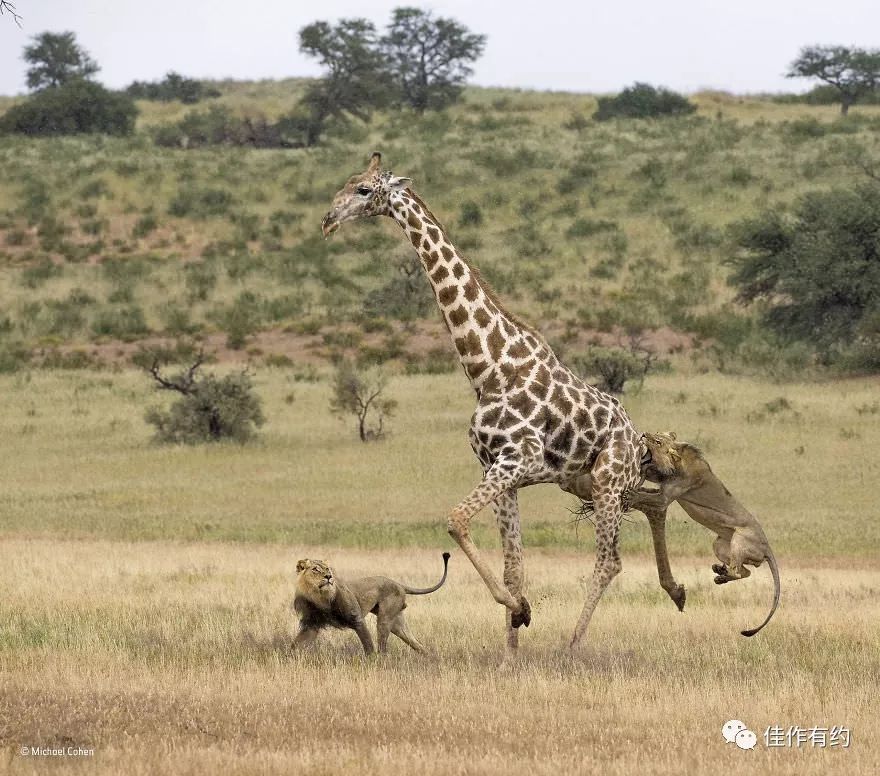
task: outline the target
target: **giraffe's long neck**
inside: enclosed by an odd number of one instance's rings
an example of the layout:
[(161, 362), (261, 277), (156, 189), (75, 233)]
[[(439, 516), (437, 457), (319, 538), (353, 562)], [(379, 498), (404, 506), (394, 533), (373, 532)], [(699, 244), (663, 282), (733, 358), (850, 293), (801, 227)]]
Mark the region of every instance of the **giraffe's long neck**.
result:
[(457, 251), (434, 216), (410, 189), (394, 193), (389, 200), (390, 214), (401, 227), (418, 253), (465, 372), (477, 393), (490, 388), (499, 388), (513, 379), (520, 370), (532, 369), (537, 361), (553, 368), (558, 365), (556, 357), (540, 336), (521, 324), (500, 305), (478, 274)]

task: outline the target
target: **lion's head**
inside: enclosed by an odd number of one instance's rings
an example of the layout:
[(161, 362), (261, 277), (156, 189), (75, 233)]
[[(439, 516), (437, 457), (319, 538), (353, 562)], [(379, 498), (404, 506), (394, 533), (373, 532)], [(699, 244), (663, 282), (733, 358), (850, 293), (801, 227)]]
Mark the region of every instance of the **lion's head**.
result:
[(654, 434), (646, 433), (643, 438), (651, 459), (643, 466), (643, 472), (649, 479), (660, 480), (674, 474), (681, 457), (680, 446), (676, 442), (676, 436), (672, 431)]
[(331, 602), (335, 597), (337, 590), (337, 584), (335, 576), (331, 568), (322, 560), (302, 559), (297, 562), (296, 570), (297, 574), (297, 588), (304, 595), (318, 605)]

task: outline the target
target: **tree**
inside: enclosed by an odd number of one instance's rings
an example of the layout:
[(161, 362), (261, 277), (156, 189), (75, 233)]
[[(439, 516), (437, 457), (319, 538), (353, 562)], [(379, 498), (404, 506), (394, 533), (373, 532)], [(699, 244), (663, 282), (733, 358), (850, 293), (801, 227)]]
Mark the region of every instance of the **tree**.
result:
[(145, 415), (146, 421), (157, 428), (155, 438), (157, 442), (193, 444), (231, 439), (243, 443), (254, 436), (255, 429), (265, 422), (259, 397), (254, 394), (249, 374), (245, 371), (218, 379), (213, 375), (195, 376), (204, 360), (201, 353), (196, 361), (185, 371), (173, 378), (165, 378), (160, 374), (158, 362), (154, 362), (149, 371), (160, 389), (176, 391), (183, 396), (166, 411), (152, 408)]
[(468, 32), (467, 28), (453, 19), (434, 17), (431, 12), (412, 7), (395, 8), (387, 33), (381, 40), (382, 51), (401, 102), (410, 106), (420, 113), (428, 109), (441, 109), (457, 100), (466, 79), (472, 72), (470, 64), (479, 58), (485, 46), (487, 36)]
[(96, 62), (76, 43), (74, 32), (53, 33), (45, 32), (33, 37), (33, 44), (25, 47), (23, 57), (31, 66), (27, 69), (27, 85), (32, 90), (59, 87), (76, 79), (88, 79), (100, 69)]
[(598, 98), (598, 109), (593, 115), (594, 120), (603, 121), (615, 118), (648, 118), (675, 115), (687, 115), (696, 111), (696, 106), (683, 96), (665, 88), (657, 88), (645, 83), (636, 82), (632, 87), (625, 88), (618, 96)]
[(816, 78), (833, 87), (838, 91), (841, 104), (841, 114), (846, 116), (850, 107), (866, 95), (876, 90), (880, 84), (880, 51), (838, 46), (817, 46), (803, 47), (798, 58), (791, 64), (787, 77)]
[(384, 68), (374, 25), (366, 19), (344, 19), (334, 26), (322, 21), (308, 25), (300, 30), (300, 50), (309, 56), (315, 57), (327, 71), (323, 77), (308, 87), (302, 102), (307, 112), (302, 121), (306, 145), (311, 146), (318, 142), (330, 118), (344, 119), (350, 114), (366, 122), (374, 109), (386, 105), (388, 98), (388, 77)]
[(343, 361), (335, 372), (333, 383), (333, 394), (330, 405), (331, 412), (341, 418), (352, 414), (357, 418), (359, 436), (362, 442), (380, 439), (384, 433), (384, 419), (392, 416), (397, 404), (395, 400), (382, 398), (382, 393), (387, 385), (387, 377), (377, 368), (360, 373), (350, 361)]
[(800, 200), (791, 219), (772, 211), (736, 224), (732, 231), (739, 252), (731, 261), (735, 269), (729, 281), (738, 288), (737, 300), (741, 303), (762, 302), (761, 320), (785, 341), (804, 341), (829, 362), (845, 351), (859, 346), (866, 358), (870, 349), (880, 364), (880, 341), (876, 338), (880, 317), (880, 185), (867, 183), (854, 188), (809, 193)]
[(0, 133), (14, 132), (36, 136), (73, 134), (94, 132), (112, 135), (126, 135), (134, 131), (137, 109), (132, 99), (125, 94), (109, 91), (99, 84), (88, 80), (74, 80), (56, 88), (47, 88), (31, 96), (25, 101), (11, 107), (0, 118)]

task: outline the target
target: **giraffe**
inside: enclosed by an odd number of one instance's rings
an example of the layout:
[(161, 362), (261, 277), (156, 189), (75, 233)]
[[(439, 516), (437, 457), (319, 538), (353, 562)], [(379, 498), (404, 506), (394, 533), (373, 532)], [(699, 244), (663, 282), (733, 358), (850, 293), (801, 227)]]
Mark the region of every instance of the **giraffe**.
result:
[[(481, 481), (448, 515), (447, 530), (477, 570), (496, 602), (506, 607), (506, 644), (508, 655), (517, 651), (519, 627), (531, 624), (531, 606), (523, 594), (523, 549), (517, 489), (540, 483), (555, 483), (567, 491), (577, 493), (577, 477), (589, 472), (595, 509), (596, 561), (587, 596), (569, 645), (573, 651), (583, 637), (599, 598), (621, 568), (618, 541), (624, 492), (638, 485), (641, 453), (640, 436), (617, 399), (582, 381), (562, 363), (539, 333), (507, 311), (477, 271), (454, 247), (441, 224), (411, 187), (412, 180), (381, 169), (381, 154), (373, 153), (366, 172), (352, 176), (336, 196), (321, 225), (325, 239), (345, 222), (378, 215), (394, 218), (417, 251), (465, 373), (478, 399), (469, 430), (470, 443), (484, 471)], [(469, 536), (472, 516), (492, 503), (502, 542), (504, 565), (502, 586)]]

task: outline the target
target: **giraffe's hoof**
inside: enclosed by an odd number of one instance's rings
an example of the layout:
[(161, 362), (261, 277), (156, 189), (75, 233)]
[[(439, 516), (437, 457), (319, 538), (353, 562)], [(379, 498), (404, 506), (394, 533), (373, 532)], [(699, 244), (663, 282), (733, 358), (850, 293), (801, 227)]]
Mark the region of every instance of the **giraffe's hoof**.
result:
[(722, 576), (726, 576), (727, 572), (726, 566), (722, 564), (713, 564), (711, 567), (713, 572), (717, 574)]
[(531, 608), (529, 603), (525, 597), (521, 595), (520, 602), (520, 612), (511, 614), (511, 626), (514, 628), (518, 628), (524, 625), (524, 626), (529, 627), (531, 620)]
[(714, 580), (715, 584), (719, 585), (724, 584), (731, 581), (731, 578), (727, 576), (719, 574), (719, 575), (715, 576)]
[(671, 596), (679, 611), (683, 613), (686, 600), (686, 589), (681, 585), (676, 585), (672, 592)]

